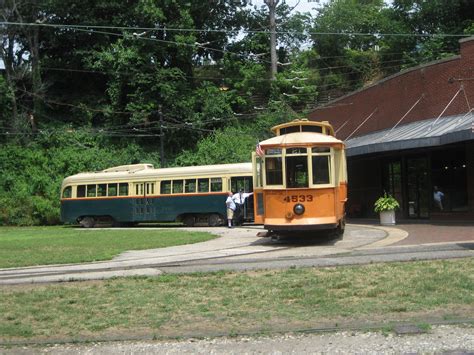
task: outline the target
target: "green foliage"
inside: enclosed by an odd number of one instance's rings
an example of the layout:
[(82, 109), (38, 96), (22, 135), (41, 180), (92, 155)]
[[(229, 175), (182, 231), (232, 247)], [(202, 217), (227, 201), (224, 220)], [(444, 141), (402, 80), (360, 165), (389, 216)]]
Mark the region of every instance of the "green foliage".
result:
[[(39, 0), (35, 1), (4, 1), (0, 16), (10, 22), (65, 24), (71, 27), (3, 25), (4, 40), (0, 45), (0, 55), (6, 68), (0, 77), (0, 143), (5, 144), (0, 151), (0, 174), (6, 177), (0, 181), (0, 224), (56, 223), (57, 219), (59, 181), (66, 175), (141, 160), (152, 151), (155, 157), (161, 140), (164, 144), (166, 158), (173, 166), (248, 161), (257, 141), (267, 137), (269, 128), (275, 124), (303, 115), (319, 105), (410, 66), (451, 55), (458, 50), (458, 37), (443, 34), (474, 33), (474, 2), (465, 0), (392, 0), (329, 0), (319, 8), (317, 15), (293, 13), (289, 4), (280, 1), (277, 11), (278, 74), (275, 81), (270, 78), (269, 35), (264, 30), (269, 20), (267, 6), (245, 7), (244, 2), (171, 0), (159, 1), (86, 0), (82, 1)], [(87, 24), (91, 28), (73, 28), (78, 24)], [(58, 130), (66, 125), (67, 134)]]
[[(7, 83), (4, 78), (0, 74), (0, 126), (7, 126), (8, 122), (8, 119), (11, 115), (11, 102), (12, 94), (10, 89)], [(4, 137), (0, 137), (0, 141), (2, 141)], [(4, 133), (1, 131), (0, 129), (0, 133)]]
[(383, 196), (376, 200), (374, 204), (374, 211), (378, 213), (384, 211), (389, 211), (394, 210), (400, 208), (400, 206), (397, 200), (393, 197), (385, 192)]
[(196, 145), (196, 149), (184, 151), (176, 157), (174, 165), (183, 166), (234, 163), (251, 161), (251, 154), (255, 149), (257, 141), (270, 137), (270, 128), (279, 123), (288, 121), (294, 118), (281, 103), (279, 104), (273, 104), (268, 112), (259, 116), (253, 123), (239, 124), (236, 123), (232, 126), (215, 131), (210, 135), (200, 140)]
[(55, 224), (59, 222), (59, 198), (61, 181), (67, 176), (85, 171), (97, 171), (111, 166), (139, 162), (145, 154), (141, 148), (135, 144), (120, 146), (113, 146), (107, 141), (83, 131), (61, 132), (50, 135), (40, 135), (37, 140), (26, 147), (13, 143), (3, 145), (0, 151), (0, 169), (2, 176), (0, 183), (0, 225), (20, 225)]

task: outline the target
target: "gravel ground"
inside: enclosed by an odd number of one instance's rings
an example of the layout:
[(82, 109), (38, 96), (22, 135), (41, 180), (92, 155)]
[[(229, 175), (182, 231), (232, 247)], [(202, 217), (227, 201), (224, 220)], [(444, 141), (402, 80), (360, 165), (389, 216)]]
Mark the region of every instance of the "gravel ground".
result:
[(11, 348), (0, 348), (0, 354), (106, 354), (235, 354), (451, 354), (474, 354), (474, 326), (452, 326), (442, 325), (432, 327), (428, 333), (412, 335), (397, 335), (393, 333), (383, 334), (379, 332), (357, 332), (349, 331), (321, 334), (289, 334), (267, 337), (248, 337), (222, 338), (198, 340), (192, 339), (181, 341), (155, 341), (100, 343), (86, 344), (65, 344), (42, 347), (34, 346)]

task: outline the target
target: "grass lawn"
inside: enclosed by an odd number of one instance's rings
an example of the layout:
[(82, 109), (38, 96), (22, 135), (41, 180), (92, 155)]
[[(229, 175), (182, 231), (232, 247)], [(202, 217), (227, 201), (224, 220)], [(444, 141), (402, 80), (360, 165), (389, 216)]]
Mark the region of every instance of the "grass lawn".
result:
[(91, 261), (108, 260), (126, 250), (139, 250), (195, 243), (212, 239), (216, 237), (206, 232), (191, 232), (180, 229), (123, 229), (84, 229), (61, 226), (60, 227), (0, 228), (0, 268), (53, 264), (89, 262)]
[(474, 283), (473, 278), (474, 258), (443, 261), (429, 261), (328, 268), (292, 268), (284, 270), (269, 270), (246, 272), (226, 272), (184, 275), (164, 275), (157, 277), (124, 278), (101, 281), (46, 285), (11, 286), (0, 288), (0, 341), (28, 339), (55, 339), (78, 340), (116, 338), (144, 335), (153, 336), (210, 336), (218, 334), (228, 335), (250, 332), (288, 331), (307, 328), (354, 323), (376, 322), (388, 324), (392, 321), (408, 320), (423, 323), (429, 316), (440, 319), (463, 318), (474, 318)]

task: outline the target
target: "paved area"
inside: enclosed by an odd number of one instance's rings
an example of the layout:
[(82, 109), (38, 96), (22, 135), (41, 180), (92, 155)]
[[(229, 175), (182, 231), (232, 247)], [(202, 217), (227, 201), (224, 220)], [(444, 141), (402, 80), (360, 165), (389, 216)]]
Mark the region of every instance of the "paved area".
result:
[(395, 333), (348, 331), (320, 334), (288, 334), (263, 337), (244, 337), (205, 339), (190, 339), (178, 341), (147, 341), (80, 344), (60, 344), (44, 347), (26, 346), (0, 349), (1, 354), (52, 354), (56, 355), (75, 354), (99, 354), (103, 355), (128, 354), (460, 354), (473, 354), (474, 348), (474, 328), (467, 326), (455, 326), (441, 325), (432, 327), (428, 332), (420, 334), (399, 335)]
[(194, 262), (215, 259), (246, 257), (253, 255), (260, 256), (270, 254), (274, 257), (291, 255), (300, 257), (311, 256), (315, 257), (348, 252), (352, 250), (382, 241), (394, 242), (404, 238), (406, 233), (394, 228), (375, 228), (368, 226), (347, 226), (344, 238), (339, 240), (313, 239), (306, 244), (292, 244), (276, 243), (269, 238), (264, 238), (259, 235), (265, 230), (260, 226), (251, 226), (229, 229), (224, 227), (212, 228), (193, 228), (193, 230), (208, 231), (221, 237), (201, 243), (165, 248), (125, 252), (110, 261), (78, 264), (55, 265), (4, 269), (0, 269), (0, 285), (10, 284), (52, 282), (103, 279), (119, 276), (150, 275), (160, 275), (160, 268), (185, 262)]
[[(393, 244), (397, 246), (404, 245), (415, 245), (439, 243), (468, 242), (474, 242), (474, 221), (455, 222), (451, 221), (438, 221), (434, 222), (430, 221), (417, 221), (401, 220), (394, 227), (402, 230), (408, 233), (407, 237)], [(377, 226), (380, 221), (373, 219), (354, 219), (349, 222), (355, 225), (370, 225)]]
[(343, 238), (333, 239), (317, 235), (310, 238), (288, 238), (277, 240), (261, 237), (265, 232), (261, 226), (247, 226), (231, 229), (223, 227), (216, 228), (198, 227), (191, 230), (208, 231), (221, 236), (213, 240), (201, 243), (165, 248), (126, 252), (109, 261), (79, 264), (57, 265), (4, 269), (0, 269), (0, 285), (105, 279), (122, 276), (156, 276), (164, 272), (171, 273), (228, 270), (249, 270), (263, 268), (282, 268), (294, 266), (314, 266), (312, 267), (364, 264), (374, 262), (383, 262), (438, 259), (443, 258), (470, 257), (474, 256), (474, 239), (472, 226), (421, 224), (404, 224), (391, 227), (362, 224), (348, 224)]

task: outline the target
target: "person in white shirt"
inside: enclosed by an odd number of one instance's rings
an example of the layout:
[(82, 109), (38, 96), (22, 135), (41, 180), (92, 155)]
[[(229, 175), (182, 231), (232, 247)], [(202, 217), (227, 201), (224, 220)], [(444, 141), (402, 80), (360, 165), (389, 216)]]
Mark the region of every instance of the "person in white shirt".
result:
[(244, 206), (245, 202), (247, 198), (253, 194), (253, 192), (249, 193), (245, 193), (243, 189), (239, 189), (241, 190), (237, 193), (233, 195), (233, 199), (236, 206), (235, 213), (235, 218), (236, 224), (242, 225), (240, 224), (242, 224), (244, 215), (243, 216)]
[(443, 203), (444, 193), (443, 193), (439, 190), (437, 186), (434, 186), (434, 189), (433, 198), (436, 205), (442, 212), (443, 210)]
[(233, 228), (232, 221), (234, 217), (234, 211), (236, 210), (236, 206), (233, 198), (233, 194), (232, 192), (228, 192), (228, 196), (226, 201), (227, 213), (228, 228)]

